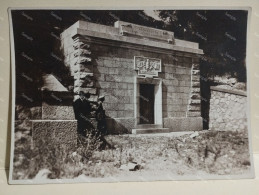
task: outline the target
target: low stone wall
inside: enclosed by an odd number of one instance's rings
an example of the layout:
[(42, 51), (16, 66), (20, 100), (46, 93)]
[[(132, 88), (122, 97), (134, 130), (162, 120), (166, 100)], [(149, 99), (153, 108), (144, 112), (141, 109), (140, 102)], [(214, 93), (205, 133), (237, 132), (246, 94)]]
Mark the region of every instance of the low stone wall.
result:
[(49, 147), (50, 148), (58, 146), (61, 146), (68, 149), (68, 150), (72, 150), (76, 148), (77, 133), (76, 128), (77, 130), (77, 124), (76, 120), (31, 120), (33, 132), (32, 130), (32, 136), (33, 144), (35, 148), (40, 147), (42, 147), (42, 144)]
[(216, 87), (211, 87), (210, 111), (209, 114), (209, 128), (212, 130), (219, 130), (242, 131), (247, 129), (247, 97), (245, 92), (223, 89)]

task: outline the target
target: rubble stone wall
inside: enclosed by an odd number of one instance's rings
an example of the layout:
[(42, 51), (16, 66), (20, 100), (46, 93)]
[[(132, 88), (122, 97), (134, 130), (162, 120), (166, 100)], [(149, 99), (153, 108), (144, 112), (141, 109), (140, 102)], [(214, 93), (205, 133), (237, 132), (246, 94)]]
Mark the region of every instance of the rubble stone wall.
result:
[(228, 90), (224, 89), (220, 89), (216, 87), (211, 87), (210, 111), (209, 116), (210, 119), (209, 124), (209, 128), (212, 130), (223, 130), (238, 131), (242, 131), (247, 129), (247, 97), (245, 93), (244, 92)]

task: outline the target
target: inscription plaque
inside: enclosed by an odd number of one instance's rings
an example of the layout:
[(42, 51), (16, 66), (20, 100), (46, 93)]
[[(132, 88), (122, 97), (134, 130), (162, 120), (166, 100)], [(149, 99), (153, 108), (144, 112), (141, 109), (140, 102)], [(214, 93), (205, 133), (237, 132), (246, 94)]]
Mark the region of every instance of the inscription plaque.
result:
[(120, 21), (118, 21), (115, 23), (115, 27), (118, 27), (121, 35), (130, 36), (140, 37), (152, 39), (165, 42), (172, 43), (174, 42), (174, 33), (169, 31), (162, 30), (154, 28), (147, 27), (139, 25), (129, 23)]
[(135, 70), (138, 70), (138, 75), (142, 75), (148, 77), (158, 76), (158, 72), (161, 72), (161, 59), (154, 58), (150, 58), (141, 56), (134, 56), (134, 66)]

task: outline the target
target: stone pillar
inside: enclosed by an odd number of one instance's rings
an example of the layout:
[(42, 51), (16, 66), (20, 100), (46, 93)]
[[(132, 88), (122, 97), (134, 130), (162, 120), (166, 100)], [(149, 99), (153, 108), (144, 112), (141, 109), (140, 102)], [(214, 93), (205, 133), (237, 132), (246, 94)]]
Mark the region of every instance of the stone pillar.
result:
[[(85, 93), (90, 93), (90, 96), (89, 101), (93, 103), (96, 103), (98, 98), (97, 89), (95, 86), (95, 81), (93, 71), (92, 57), (91, 48), (91, 40), (89, 37), (83, 36), (76, 34), (76, 35), (72, 37), (73, 41), (73, 55), (71, 61), (70, 59), (70, 64), (71, 74), (74, 78), (74, 100), (78, 99), (79, 97), (79, 91), (83, 91)], [(95, 118), (94, 114), (92, 114), (91, 121), (92, 124), (95, 129), (97, 129), (97, 122)]]
[(70, 62), (71, 73), (74, 78), (74, 90), (75, 96), (73, 97), (77, 100), (79, 91), (87, 92), (90, 93), (90, 101), (96, 102), (97, 100), (97, 90), (95, 86), (94, 76), (93, 73), (93, 69), (92, 58), (90, 48), (90, 38), (83, 37), (79, 35), (72, 36), (73, 40), (73, 47), (74, 49), (73, 54), (73, 58)]
[(200, 70), (199, 59), (194, 58), (193, 60), (191, 72), (191, 88), (189, 104), (188, 103), (187, 117), (200, 117), (201, 115), (201, 105), (200, 86)]

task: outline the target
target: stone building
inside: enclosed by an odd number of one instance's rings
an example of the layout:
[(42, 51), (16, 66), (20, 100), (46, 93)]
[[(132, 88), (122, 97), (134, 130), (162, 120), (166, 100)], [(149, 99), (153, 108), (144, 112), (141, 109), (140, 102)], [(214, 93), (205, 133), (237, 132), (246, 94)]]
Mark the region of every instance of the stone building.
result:
[(104, 107), (106, 111), (108, 129), (110, 133), (140, 133), (202, 130), (202, 122), (200, 106), (200, 81), (199, 56), (204, 53), (199, 47), (198, 43), (176, 39), (173, 32), (138, 25), (126, 22), (120, 21), (115, 22), (114, 27), (82, 21), (78, 21), (67, 29), (61, 35), (61, 49), (63, 49), (65, 65), (69, 68), (74, 79), (74, 92), (84, 91), (91, 94), (90, 101), (96, 101), (98, 96), (105, 95)]

